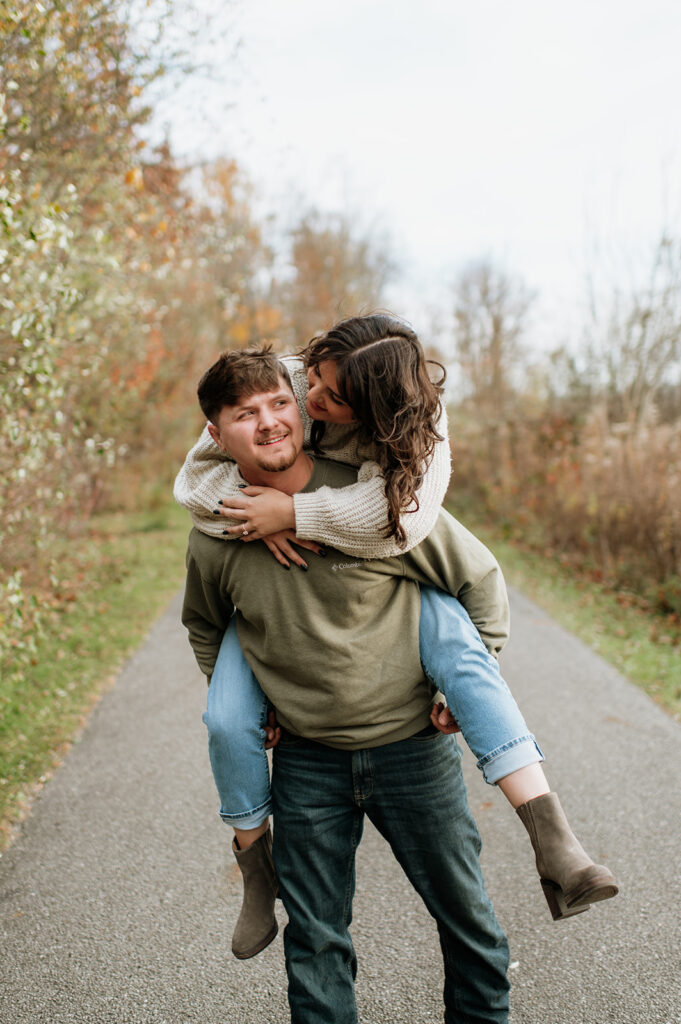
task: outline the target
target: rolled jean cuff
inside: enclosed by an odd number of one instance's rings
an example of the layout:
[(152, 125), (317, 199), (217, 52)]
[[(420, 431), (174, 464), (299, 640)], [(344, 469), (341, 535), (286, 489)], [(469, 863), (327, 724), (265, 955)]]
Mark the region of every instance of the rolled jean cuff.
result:
[(220, 809), (220, 816), (225, 823), (239, 829), (244, 830), (254, 829), (265, 822), (272, 812), (272, 806), (271, 801), (269, 798), (267, 801), (251, 811), (234, 814), (227, 813)]
[(512, 740), (487, 754), (477, 762), (477, 767), (482, 771), (485, 782), (492, 785), (508, 775), (522, 768), (546, 760), (532, 733)]

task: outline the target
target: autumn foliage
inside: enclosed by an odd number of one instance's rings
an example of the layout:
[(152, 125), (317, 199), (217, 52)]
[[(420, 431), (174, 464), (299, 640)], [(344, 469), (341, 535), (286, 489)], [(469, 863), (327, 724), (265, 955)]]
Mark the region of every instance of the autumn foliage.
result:
[[(20, 681), (29, 675), (43, 627), (73, 596), (71, 558), (84, 524), (94, 512), (121, 507), (138, 508), (168, 497), (174, 475), (201, 424), (194, 392), (199, 375), (221, 350), (267, 340), (295, 349), (342, 310), (379, 304), (389, 262), (351, 229), (348, 222), (307, 212), (287, 230), (289, 251), (274, 256), (253, 214), (250, 187), (235, 160), (227, 157), (203, 168), (180, 167), (167, 143), (149, 147), (144, 138), (155, 89), (164, 75), (190, 65), (189, 56), (165, 42), (164, 27), (173, 16), (174, 0), (43, 0), (39, 3), (0, 2), (0, 507), (0, 671)], [(181, 6), (184, 46), (190, 47), (188, 6)]]
[(0, 665), (4, 673), (21, 674), (32, 659), (44, 619), (60, 604), (69, 570), (63, 540), (70, 537), (77, 546), (79, 529), (93, 510), (121, 505), (138, 506), (152, 499), (154, 488), (166, 496), (173, 473), (200, 421), (195, 411), (195, 383), (202, 368), (221, 348), (237, 343), (243, 322), (255, 318), (244, 283), (262, 245), (239, 192), (237, 167), (208, 169), (204, 175), (213, 182), (196, 197), (166, 144), (150, 152), (141, 131), (149, 115), (145, 94), (164, 69), (138, 48), (128, 20), (132, 6), (111, 0), (14, 3), (2, 1), (0, 5), (0, 455)]
[[(231, 156), (201, 168), (181, 167), (167, 142), (150, 147), (145, 135), (155, 88), (172, 63), (160, 37), (173, 0), (42, 0), (36, 3), (0, 2), (0, 671), (22, 679), (34, 660), (43, 625), (68, 599), (69, 549), (94, 511), (142, 507), (168, 496), (172, 479), (201, 422), (194, 397), (197, 377), (222, 349), (267, 340), (293, 351), (339, 317), (379, 308), (395, 268), (387, 241), (361, 233), (352, 217), (304, 208), (271, 246), (255, 214), (250, 184)], [(543, 371), (529, 364), (524, 344), (531, 296), (520, 282), (483, 262), (465, 269), (456, 285), (450, 334), (434, 340), (452, 369), (452, 430), (455, 448), (454, 507), (471, 500), (515, 537), (650, 601), (667, 614), (681, 616), (681, 245), (663, 234), (645, 288), (635, 295), (612, 292), (609, 306), (596, 288), (583, 355), (555, 352)], [(152, 33), (142, 31), (138, 17), (151, 9)]]
[[(607, 314), (591, 323), (590, 344), (577, 352), (551, 351), (544, 362), (531, 363), (525, 342), (531, 298), (518, 281), (486, 262), (469, 267), (457, 284), (449, 352), (454, 365), (451, 420), (455, 455), (451, 497), (455, 509), (470, 506), (520, 544), (532, 547), (582, 574), (615, 588), (629, 600), (666, 615), (673, 634), (681, 643), (681, 389), (673, 383), (681, 359), (681, 276), (670, 271), (662, 275), (660, 290), (637, 296), (612, 295)], [(664, 244), (664, 258), (681, 266), (681, 245)], [(656, 252), (652, 262), (659, 271)]]

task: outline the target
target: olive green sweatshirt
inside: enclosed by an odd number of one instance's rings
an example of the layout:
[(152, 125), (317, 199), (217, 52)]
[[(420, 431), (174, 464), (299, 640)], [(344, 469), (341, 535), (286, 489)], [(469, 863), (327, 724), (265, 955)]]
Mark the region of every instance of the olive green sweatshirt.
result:
[[(420, 583), (431, 584), (460, 598), (490, 652), (498, 654), (508, 635), (508, 604), (504, 581), (497, 562), (487, 548), (443, 509), (432, 532), (421, 544), (401, 556), (364, 561), (328, 547), (325, 559), (310, 553), (307, 573), (294, 565), (287, 571), (262, 543), (226, 543), (193, 529), (189, 539), (186, 588), (182, 618), (200, 668), (210, 678), (228, 621), (236, 608), (238, 633), (243, 652), (261, 686), (276, 709), (279, 722), (291, 732), (338, 748), (351, 749), (383, 745), (408, 737), (428, 724), (434, 690), (423, 674), (419, 657)], [(324, 486), (341, 487), (356, 480), (356, 468), (317, 458), (306, 491)]]

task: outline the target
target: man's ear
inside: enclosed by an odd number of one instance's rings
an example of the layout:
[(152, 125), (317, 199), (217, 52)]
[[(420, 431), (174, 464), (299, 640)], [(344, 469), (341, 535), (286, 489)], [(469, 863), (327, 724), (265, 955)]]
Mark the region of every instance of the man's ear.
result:
[(220, 436), (218, 428), (212, 423), (208, 421), (207, 428), (209, 433), (214, 442), (224, 451), (223, 447), (220, 440)]

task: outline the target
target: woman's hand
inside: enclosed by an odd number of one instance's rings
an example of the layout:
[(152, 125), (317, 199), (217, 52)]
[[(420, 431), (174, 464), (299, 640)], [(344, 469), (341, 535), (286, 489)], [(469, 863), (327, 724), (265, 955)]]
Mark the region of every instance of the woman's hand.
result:
[(433, 705), (430, 716), (432, 723), (441, 733), (450, 734), (462, 731), (448, 706), (439, 701), (438, 703)]
[(293, 497), (273, 488), (252, 486), (242, 487), (242, 494), (219, 502), (219, 508), (215, 511), (224, 516), (241, 521), (239, 526), (230, 526), (225, 532), (242, 536), (247, 541), (256, 540), (281, 531), (295, 529), (295, 517)]
[(285, 567), (289, 568), (291, 562), (305, 570), (308, 565), (293, 545), (307, 549), (323, 557), (327, 554), (325, 549), (316, 542), (297, 538), (293, 530), (285, 530), (263, 537), (263, 541), (277, 560)]

